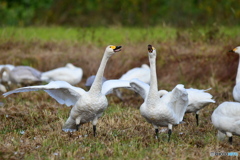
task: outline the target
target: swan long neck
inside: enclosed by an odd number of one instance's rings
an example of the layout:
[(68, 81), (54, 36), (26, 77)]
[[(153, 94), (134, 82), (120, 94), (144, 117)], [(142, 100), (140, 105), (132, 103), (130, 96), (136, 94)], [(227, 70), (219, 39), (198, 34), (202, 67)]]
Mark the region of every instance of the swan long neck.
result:
[(105, 53), (107, 52), (105, 52), (101, 62), (95, 78), (93, 83), (89, 91), (89, 93), (100, 93), (102, 88), (102, 83), (104, 71), (108, 60), (111, 57)]
[(2, 80), (3, 74), (5, 71), (9, 80), (10, 69), (7, 67), (3, 67), (0, 72), (0, 80)]
[(240, 81), (240, 54), (239, 56), (239, 62), (237, 72), (236, 79), (236, 83), (239, 83)]
[(150, 87), (148, 96), (148, 100), (157, 100), (155, 99), (159, 98), (157, 93), (158, 93), (157, 75), (156, 72), (156, 57), (149, 57), (150, 67), (150, 76), (151, 74)]

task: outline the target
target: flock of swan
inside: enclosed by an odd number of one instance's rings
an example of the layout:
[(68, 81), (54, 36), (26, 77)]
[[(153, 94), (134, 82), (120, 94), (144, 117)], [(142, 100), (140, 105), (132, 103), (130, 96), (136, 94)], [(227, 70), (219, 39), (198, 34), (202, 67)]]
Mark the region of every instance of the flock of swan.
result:
[[(81, 68), (77, 67), (70, 63), (69, 63), (64, 67), (57, 68), (46, 72), (41, 72), (38, 70), (29, 66), (22, 66), (4, 65), (0, 65), (0, 82), (2, 83), (6, 82), (10, 85), (13, 84), (22, 85), (20, 84), (26, 85), (30, 85), (35, 84), (39, 82), (46, 82), (57, 81), (57, 80), (61, 81), (65, 81), (72, 85), (76, 85), (77, 84), (81, 81), (83, 74), (83, 72)], [(2, 89), (0, 91), (5, 92), (6, 88), (1, 83)]]
[[(92, 122), (93, 128), (93, 135), (96, 136), (97, 123), (99, 118), (107, 108), (108, 102), (106, 95), (112, 93), (119, 88), (126, 88), (134, 91), (140, 95), (144, 100), (140, 108), (140, 114), (154, 127), (156, 138), (158, 138), (159, 127), (168, 127), (168, 141), (170, 141), (173, 126), (177, 125), (182, 123), (185, 113), (195, 113), (198, 126), (199, 115), (198, 117), (199, 111), (209, 104), (215, 102), (212, 95), (204, 90), (190, 88), (186, 89), (183, 84), (177, 84), (172, 91), (158, 90), (158, 83), (156, 69), (156, 50), (152, 45), (148, 45), (148, 54), (150, 66), (144, 65), (140, 68), (135, 68), (123, 75), (121, 78), (113, 80), (107, 80), (103, 75), (108, 59), (113, 55), (121, 51), (122, 46), (109, 45), (106, 48), (96, 75), (89, 77), (85, 85), (90, 88), (89, 91), (73, 86), (81, 80), (81, 76), (77, 75), (77, 73), (82, 75), (82, 70), (70, 64), (65, 67), (43, 73), (34, 71), (27, 67), (25, 72), (31, 72), (32, 76), (40, 76), (39, 80), (43, 80), (46, 82), (51, 82), (46, 85), (29, 86), (16, 89), (3, 94), (5, 97), (11, 94), (15, 93), (42, 90), (46, 92), (59, 103), (69, 106), (73, 106), (67, 120), (63, 126), (63, 131), (77, 131), (81, 125), (85, 123)], [(240, 102), (222, 102), (214, 111), (211, 117), (213, 126), (218, 130), (218, 137), (220, 138), (225, 136), (229, 137), (229, 141), (232, 145), (232, 135), (240, 135)], [(236, 85), (233, 90), (233, 96), (236, 101), (240, 101), (240, 69), (238, 69), (236, 81)], [(67, 79), (61, 78), (61, 74), (64, 74), (67, 67), (73, 69), (74, 76), (70, 76), (70, 72), (66, 71), (71, 79), (69, 82)], [(18, 81), (16, 82), (11, 74), (6, 74), (5, 76), (5, 80), (9, 80), (13, 83), (21, 83)], [(233, 52), (240, 54), (240, 47), (236, 47)], [(54, 74), (59, 76), (59, 78), (53, 77)], [(10, 70), (3, 70), (9, 73), (11, 73)], [(11, 71), (18, 67), (13, 67)]]

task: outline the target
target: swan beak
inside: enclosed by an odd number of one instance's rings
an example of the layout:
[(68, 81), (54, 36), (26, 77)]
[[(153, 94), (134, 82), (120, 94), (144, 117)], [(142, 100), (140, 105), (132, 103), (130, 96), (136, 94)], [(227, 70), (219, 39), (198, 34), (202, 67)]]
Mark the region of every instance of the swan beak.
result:
[(116, 46), (116, 49), (115, 47), (114, 52), (118, 52), (121, 51), (122, 46)]
[(237, 49), (235, 47), (234, 49), (229, 51), (230, 52), (234, 52), (234, 54)]
[(152, 53), (153, 52), (153, 48), (152, 45), (148, 45), (148, 49), (149, 53)]

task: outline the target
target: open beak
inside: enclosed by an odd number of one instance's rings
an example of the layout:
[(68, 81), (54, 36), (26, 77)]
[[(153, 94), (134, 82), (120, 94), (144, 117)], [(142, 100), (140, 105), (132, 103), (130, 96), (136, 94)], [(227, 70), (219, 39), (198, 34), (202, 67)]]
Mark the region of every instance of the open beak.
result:
[(148, 52), (152, 53), (153, 51), (152, 45), (148, 45)]
[(114, 52), (118, 52), (121, 51), (122, 46), (116, 46), (116, 49), (115, 47)]
[(228, 52), (232, 52), (235, 53), (236, 49), (236, 48), (233, 49)]

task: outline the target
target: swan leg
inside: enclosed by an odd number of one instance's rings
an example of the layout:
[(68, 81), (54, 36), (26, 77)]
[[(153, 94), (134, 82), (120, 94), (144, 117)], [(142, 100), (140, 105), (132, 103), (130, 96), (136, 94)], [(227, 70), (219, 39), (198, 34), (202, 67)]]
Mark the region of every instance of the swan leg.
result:
[(233, 138), (232, 137), (232, 133), (228, 132), (226, 132), (226, 133), (229, 138), (229, 140), (228, 140), (231, 145), (232, 145)]
[(96, 126), (98, 119), (98, 117), (95, 117), (93, 121), (92, 120), (93, 128), (94, 137), (96, 137)]
[(157, 140), (158, 138), (159, 131), (158, 126), (153, 125), (155, 129), (155, 136)]
[(198, 127), (199, 124), (199, 116), (197, 111), (196, 113), (195, 117), (196, 115), (196, 121)]
[(168, 130), (169, 128), (168, 133), (169, 138), (168, 136), (168, 141), (169, 143), (170, 139), (172, 132), (172, 124), (168, 124)]
[(93, 127), (94, 137), (96, 137), (96, 125), (93, 125)]

